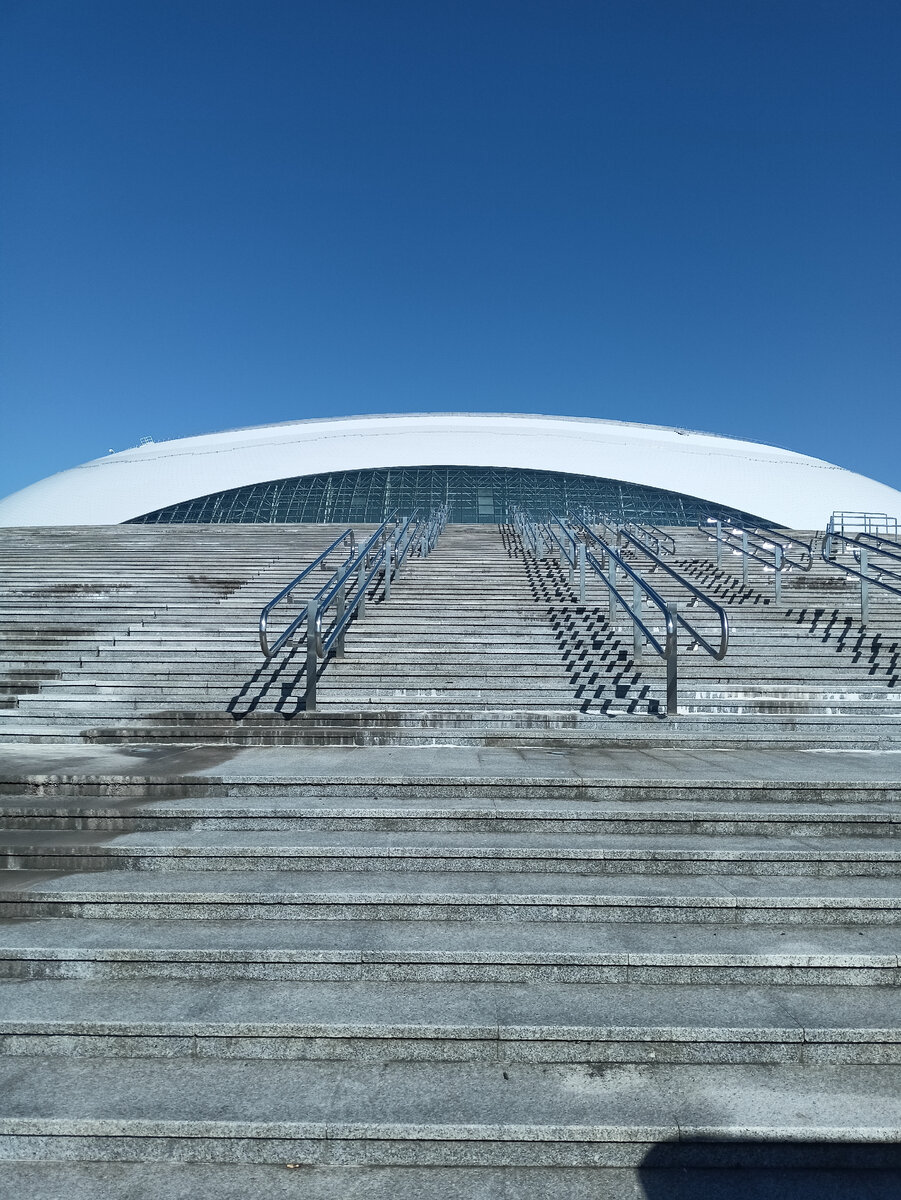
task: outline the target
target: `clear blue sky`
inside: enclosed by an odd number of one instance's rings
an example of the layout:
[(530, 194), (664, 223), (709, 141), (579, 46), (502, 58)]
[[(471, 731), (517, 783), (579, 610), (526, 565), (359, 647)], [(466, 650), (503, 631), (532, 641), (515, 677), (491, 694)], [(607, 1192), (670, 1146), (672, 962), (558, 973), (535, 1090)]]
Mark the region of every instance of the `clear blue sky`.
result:
[(195, 0), (2, 0), (0, 72), (2, 107), (0, 494), (114, 448), (241, 425), (362, 412), (446, 409), (536, 411), (671, 424), (770, 441), (824, 457), (901, 487), (901, 3), (897, 0)]

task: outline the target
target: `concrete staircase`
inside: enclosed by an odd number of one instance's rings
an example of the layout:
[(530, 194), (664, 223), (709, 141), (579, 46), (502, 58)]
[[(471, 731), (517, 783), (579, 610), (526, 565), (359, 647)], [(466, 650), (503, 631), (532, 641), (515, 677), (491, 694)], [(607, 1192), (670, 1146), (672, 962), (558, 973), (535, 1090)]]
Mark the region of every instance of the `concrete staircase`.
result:
[[(899, 729), (901, 603), (873, 588), (871, 622), (863, 629), (855, 617), (856, 588), (819, 560), (808, 575), (788, 574), (778, 610), (772, 599), (772, 578), (755, 568), (745, 588), (733, 570), (716, 570), (711, 543), (698, 530), (677, 530), (676, 566), (728, 607), (732, 631), (729, 656), (720, 664), (682, 642), (679, 718), (663, 719), (663, 665), (651, 652), (634, 662), (630, 624), (609, 619), (605, 588), (594, 581), (582, 606), (559, 565), (525, 556), (511, 530), (485, 526), (450, 526), (429, 558), (410, 560), (387, 604), (376, 589), (366, 614), (350, 629), (346, 659), (325, 664), (317, 713), (303, 712), (304, 652), (296, 648), (265, 664), (256, 643), (256, 624), (260, 606), (338, 534), (337, 526), (124, 526), (68, 530), (0, 530), (5, 565), (0, 605), (0, 741), (189, 741), (245, 744), (438, 742), (512, 744), (555, 737), (563, 744), (596, 737), (639, 745), (745, 745), (757, 743), (873, 748), (895, 743)], [(649, 576), (665, 595), (684, 604), (687, 597), (667, 576)]]
[[(682, 530), (678, 540), (676, 566), (729, 611), (734, 631), (728, 658), (707, 672), (709, 694), (696, 697), (703, 702), (720, 701), (720, 711), (823, 712), (841, 717), (867, 713), (878, 721), (898, 715), (897, 703), (901, 697), (901, 600), (872, 585), (868, 624), (860, 624), (858, 582), (814, 556), (809, 571), (792, 570), (784, 574), (780, 604), (775, 601), (772, 572), (753, 560), (749, 562), (748, 583), (742, 584), (741, 557), (723, 550), (721, 570), (715, 566), (715, 544), (697, 530)], [(817, 532), (802, 530), (799, 535), (819, 547)], [(692, 711), (692, 703), (686, 692), (686, 710)]]
[(697, 531), (678, 531), (678, 566), (726, 602), (735, 632), (724, 664), (684, 649), (679, 717), (661, 717), (662, 667), (649, 656), (633, 661), (631, 628), (612, 621), (597, 585), (581, 605), (558, 565), (529, 559), (507, 529), (449, 526), (431, 557), (409, 561), (386, 604), (379, 590), (320, 679), (320, 711), (303, 712), (303, 648), (264, 665), (255, 637), (259, 608), (336, 536), (337, 527), (129, 527), (1, 531), (0, 640), (0, 1193), (44, 1200), (301, 1197), (305, 1200), (471, 1197), (748, 1200), (766, 1195), (897, 1197), (901, 1188), (901, 910), (896, 608), (876, 595), (866, 631), (855, 621), (855, 591), (825, 565), (785, 582), (782, 607), (771, 604), (771, 580), (716, 569), (708, 541)]
[(480, 1196), (563, 1197), (896, 1195), (901, 1173), (901, 918), (898, 755), (602, 749), (306, 748), (30, 746), (0, 751), (3, 869), (0, 873), (0, 1179), (10, 1194), (46, 1197), (237, 1195), (340, 1197)]
[[(290, 665), (289, 655), (274, 666), (263, 663), (256, 629), (261, 607), (338, 536), (344, 526), (134, 526), (0, 530), (3, 570), (0, 579), (0, 741), (81, 739), (87, 729), (116, 722), (132, 726), (170, 720), (173, 713), (225, 715), (242, 707), (242, 687), (266, 698), (270, 710), (279, 712), (292, 688), (280, 676)], [(278, 610), (274, 622), (300, 612), (309, 592), (329, 577), (318, 573), (296, 591), (292, 607)]]

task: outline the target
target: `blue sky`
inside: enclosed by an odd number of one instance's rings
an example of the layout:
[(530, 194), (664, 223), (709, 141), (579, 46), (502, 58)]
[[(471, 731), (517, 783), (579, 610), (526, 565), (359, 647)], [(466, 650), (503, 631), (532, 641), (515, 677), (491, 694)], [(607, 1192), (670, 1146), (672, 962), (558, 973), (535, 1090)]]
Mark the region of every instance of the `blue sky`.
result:
[(816, 454), (901, 487), (901, 71), (901, 5), (895, 0), (658, 0), (246, 0), (4, 0), (0, 22), (2, 195), (0, 199), (0, 495), (112, 448), (241, 425), (362, 412), (450, 409), (548, 412), (669, 424), (768, 441)]

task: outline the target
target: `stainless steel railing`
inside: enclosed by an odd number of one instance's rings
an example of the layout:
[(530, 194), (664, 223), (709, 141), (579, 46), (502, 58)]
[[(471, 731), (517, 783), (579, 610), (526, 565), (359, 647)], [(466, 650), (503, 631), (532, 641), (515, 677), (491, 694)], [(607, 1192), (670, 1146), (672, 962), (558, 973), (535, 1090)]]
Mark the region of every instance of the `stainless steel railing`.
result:
[[(611, 622), (616, 622), (619, 604), (632, 623), (634, 661), (641, 662), (645, 643), (666, 661), (666, 713), (674, 716), (678, 710), (677, 614), (673, 605), (668, 604), (614, 548), (581, 521), (570, 523), (555, 515), (545, 522), (537, 522), (521, 510), (515, 510), (512, 516), (514, 526), (525, 548), (537, 558), (547, 557), (553, 544), (561, 549), (573, 570), (578, 566), (580, 574), (580, 593), (584, 597), (586, 571), (596, 575), (608, 589), (608, 606)], [(657, 610), (663, 623), (662, 641), (646, 622), (642, 606), (646, 604)], [(626, 588), (631, 579), (631, 603), (621, 589), (619, 570), (623, 573)]]
[(896, 540), (882, 535), (871, 533), (858, 533), (854, 535), (854, 540), (859, 544), (867, 546), (878, 553), (888, 553), (894, 555), (901, 554), (901, 541)]
[(702, 606), (708, 609), (719, 625), (719, 643), (715, 646), (690, 622), (684, 617), (684, 609), (678, 608), (678, 621), (694, 639), (696, 645), (700, 646), (717, 661), (722, 661), (728, 650), (730, 629), (728, 615), (725, 609), (707, 595), (690, 580), (667, 563), (657, 554), (642, 543), (623, 526), (620, 536), (637, 552), (645, 556), (652, 564), (651, 571), (661, 570), (675, 580), (679, 586), (689, 592), (692, 598), (689, 602), (690, 607)]
[(405, 518), (398, 518), (396, 511), (380, 525), (360, 550), (335, 573), (329, 583), (307, 601), (305, 616), (306, 667), (305, 676), (305, 709), (312, 712), (316, 709), (319, 660), (326, 660), (332, 652), (337, 659), (343, 658), (346, 631), (354, 616), (363, 616), (372, 589), (382, 583), (384, 601), (391, 599), (392, 582), (408, 558), (415, 553), (424, 558), (433, 550), (446, 523), (446, 508), (420, 518), (418, 511)]
[(663, 530), (651, 524), (630, 520), (625, 522), (620, 526), (621, 530), (627, 532), (658, 555), (665, 552), (674, 555), (676, 547), (674, 538)]
[(749, 562), (753, 560), (762, 564), (764, 572), (772, 571), (773, 575), (775, 601), (781, 601), (781, 587), (783, 574), (795, 570), (807, 573), (811, 568), (814, 552), (813, 544), (794, 537), (783, 532), (755, 527), (748, 529), (736, 526), (719, 518), (710, 517), (698, 522), (697, 528), (716, 544), (716, 566), (722, 568), (722, 548), (726, 548), (731, 555), (742, 555), (742, 585), (749, 586)]
[[(821, 549), (821, 557), (826, 564), (858, 579), (860, 583), (860, 614), (861, 624), (866, 625), (869, 620), (869, 588), (872, 584), (893, 595), (901, 597), (901, 570), (880, 561), (873, 562), (869, 555), (874, 554), (901, 564), (901, 546), (896, 547), (896, 543), (863, 533), (846, 534), (838, 530), (833, 516), (827, 526)], [(840, 561), (836, 555), (844, 550), (850, 550), (855, 567)], [(870, 538), (884, 543), (877, 546), (871, 545)], [(884, 548), (886, 543), (892, 546), (891, 551)], [(886, 576), (894, 582), (887, 583)]]
[(897, 538), (901, 532), (898, 518), (892, 517), (885, 513), (863, 512), (836, 510), (830, 517), (829, 526), (834, 532), (843, 534), (847, 533), (856, 534), (863, 533), (874, 534), (885, 533)]
[(293, 593), (306, 578), (319, 567), (326, 566), (330, 554), (341, 546), (347, 547), (348, 552), (343, 565), (350, 561), (356, 554), (356, 535), (351, 527), (341, 533), (331, 544), (270, 601), (262, 608), (259, 619), (259, 637), (261, 650), (266, 658), (272, 657), (287, 643), (305, 619), (305, 607), (301, 612), (286, 628), (270, 646), (268, 626), (270, 616), (275, 608), (284, 601), (291, 602)]

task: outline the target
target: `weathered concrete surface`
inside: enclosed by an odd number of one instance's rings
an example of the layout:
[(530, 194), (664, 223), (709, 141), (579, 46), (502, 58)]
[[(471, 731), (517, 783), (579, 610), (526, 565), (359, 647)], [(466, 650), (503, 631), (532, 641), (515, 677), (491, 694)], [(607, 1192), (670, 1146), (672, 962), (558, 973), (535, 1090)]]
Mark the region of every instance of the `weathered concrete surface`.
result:
[[(689, 1196), (887, 1197), (901, 1170), (900, 838), (901, 754), (809, 751), (434, 747), (322, 748), (34, 744), (0, 750), (0, 816), (13, 826), (2, 841), (8, 867), (0, 875), (0, 1184), (37, 1197), (220, 1195), (253, 1192), (308, 1200), (457, 1195), (626, 1200)], [(147, 1170), (142, 1186), (127, 1159)]]
[(323, 747), (238, 747), (187, 745), (117, 745), (33, 744), (0, 747), (0, 783), (28, 777), (100, 777), (121, 776), (161, 779), (187, 778), (246, 783), (300, 779), (366, 778), (389, 780), (488, 778), (664, 782), (718, 781), (879, 782), (901, 784), (901, 751), (739, 750), (624, 749), (592, 747), (545, 750), (447, 746)]
[(244, 1200), (256, 1194), (270, 1200), (475, 1200), (698, 1200), (699, 1195), (708, 1200), (897, 1200), (901, 1176), (892, 1170), (769, 1170), (744, 1167), (740, 1169), (682, 1171), (662, 1170), (650, 1165), (631, 1170), (613, 1169), (472, 1168), (310, 1167), (302, 1165), (244, 1166), (237, 1164), (135, 1163), (56, 1164), (13, 1162), (0, 1164), (0, 1190), (32, 1200), (185, 1200)]

